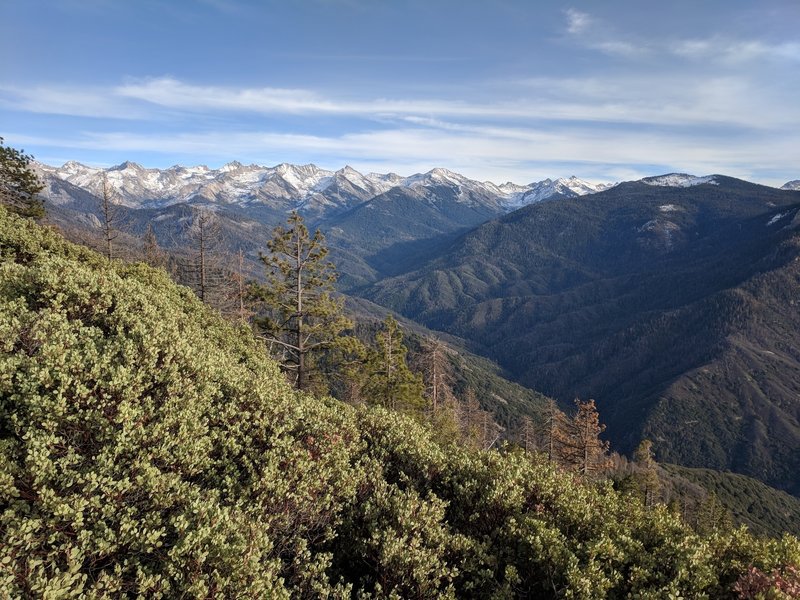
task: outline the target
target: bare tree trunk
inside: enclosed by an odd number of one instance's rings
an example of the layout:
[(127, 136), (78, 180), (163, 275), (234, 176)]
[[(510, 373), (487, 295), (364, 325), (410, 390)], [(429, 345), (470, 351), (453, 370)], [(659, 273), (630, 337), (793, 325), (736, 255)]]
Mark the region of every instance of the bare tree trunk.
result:
[(247, 314), (245, 308), (244, 298), (245, 294), (244, 281), (244, 252), (239, 248), (237, 259), (238, 259), (237, 281), (238, 305), (239, 318), (242, 323), (247, 323)]
[(198, 221), (199, 249), (199, 296), (202, 302), (206, 302), (206, 246), (207, 242), (206, 237), (206, 225), (207, 219), (206, 215), (201, 215)]
[(303, 390), (305, 386), (305, 352), (303, 334), (303, 292), (302, 271), (303, 267), (302, 260), (302, 242), (298, 235), (296, 247), (296, 303), (297, 313), (296, 318), (297, 322), (296, 339), (296, 343), (298, 356), (297, 369), (297, 389)]

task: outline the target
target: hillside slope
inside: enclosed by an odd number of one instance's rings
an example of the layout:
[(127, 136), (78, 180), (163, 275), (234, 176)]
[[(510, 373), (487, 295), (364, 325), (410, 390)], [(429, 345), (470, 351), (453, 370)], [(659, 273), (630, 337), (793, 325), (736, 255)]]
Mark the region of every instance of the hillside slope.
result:
[(660, 466), (672, 477), (694, 483), (708, 492), (713, 493), (718, 501), (729, 511), (735, 522), (747, 525), (751, 532), (761, 535), (779, 536), (786, 531), (796, 536), (800, 535), (800, 499), (787, 493), (772, 488), (755, 479), (735, 473), (716, 471), (709, 469), (685, 467), (671, 464), (665, 464)]
[(426, 325), (480, 343), (485, 353), (511, 372), (521, 383), (568, 402), (576, 396), (596, 398), (614, 446), (629, 451), (644, 435), (653, 439), (660, 460), (741, 472), (800, 494), (800, 318), (794, 304), (800, 284), (799, 193), (772, 189), (716, 175), (713, 181), (687, 188), (655, 187), (638, 181), (578, 200), (567, 199), (529, 206), (465, 234), (443, 254), (414, 271), (380, 282), (360, 293)]
[(36, 225), (9, 216), (0, 208), (0, 588), (9, 597), (145, 596), (150, 597), (558, 597), (595, 598), (637, 595), (732, 598), (737, 580), (749, 577), (749, 567), (788, 576), (800, 562), (798, 540), (763, 541), (737, 530), (700, 538), (662, 507), (651, 511), (603, 486), (587, 485), (518, 454), (475, 452), (434, 444), (424, 429), (408, 419), (380, 410), (355, 410), (331, 400), (316, 400), (292, 393), (250, 334), (225, 323), (162, 273), (141, 265), (112, 264)]

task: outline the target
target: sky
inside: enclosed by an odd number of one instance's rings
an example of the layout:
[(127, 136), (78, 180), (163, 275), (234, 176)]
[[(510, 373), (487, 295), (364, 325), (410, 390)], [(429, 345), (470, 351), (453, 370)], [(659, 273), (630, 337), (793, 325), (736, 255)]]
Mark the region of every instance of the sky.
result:
[(570, 2), (519, 0), (135, 0), (0, 0), (0, 137), (46, 164), (59, 165), (71, 159), (101, 167), (132, 160), (148, 167), (204, 164), (214, 168), (234, 160), (270, 166), (284, 162), (408, 175), (442, 166), (475, 179), (523, 184), (572, 174), (590, 181), (618, 181), (671, 172), (720, 173), (775, 186), (800, 177), (800, 0), (599, 0)]

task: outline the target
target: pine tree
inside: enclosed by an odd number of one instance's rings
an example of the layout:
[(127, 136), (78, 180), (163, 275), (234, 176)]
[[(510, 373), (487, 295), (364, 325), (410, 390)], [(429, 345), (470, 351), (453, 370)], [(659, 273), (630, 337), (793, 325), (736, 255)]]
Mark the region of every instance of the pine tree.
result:
[(318, 374), (315, 392), (319, 394), (328, 393), (345, 402), (356, 405), (365, 403), (364, 390), (366, 383), (366, 367), (368, 351), (362, 342), (356, 336), (340, 334), (329, 348), (320, 353), (316, 363)]
[(527, 453), (535, 453), (538, 449), (538, 444), (536, 438), (536, 427), (532, 417), (523, 414), (516, 432), (516, 440), (520, 447)]
[(164, 253), (159, 244), (152, 225), (148, 223), (142, 242), (142, 254), (145, 262), (154, 267), (163, 267), (166, 263), (166, 258)]
[(0, 137), (0, 201), (11, 211), (22, 216), (38, 219), (44, 216), (44, 207), (39, 195), (44, 187), (36, 174), (29, 166), (34, 157), (25, 154), (21, 151), (4, 145), (3, 137)]
[(562, 456), (567, 467), (587, 477), (593, 477), (598, 475), (609, 468), (610, 464), (608, 455), (609, 443), (601, 440), (598, 436), (605, 430), (605, 426), (600, 424), (594, 400), (583, 402), (576, 398), (576, 412), (572, 419), (567, 422), (566, 437)]
[(111, 261), (114, 257), (114, 242), (120, 233), (117, 228), (120, 220), (120, 211), (116, 199), (116, 193), (105, 175), (103, 177), (101, 191), (100, 205), (101, 210), (104, 250), (106, 257)]
[(252, 314), (247, 302), (248, 295), (247, 284), (245, 269), (245, 258), (243, 250), (239, 249), (235, 258), (235, 266), (230, 276), (232, 286), (234, 305), (234, 310), (238, 319), (242, 323), (247, 323)]
[(376, 336), (376, 349), (371, 352), (367, 362), (367, 378), (364, 389), (364, 393), (369, 403), (381, 405), (392, 409), (420, 414), (425, 404), (422, 378), (411, 372), (406, 361), (407, 349), (403, 342), (403, 335), (396, 320), (388, 314)]
[(436, 338), (425, 338), (422, 343), (422, 348), (415, 362), (418, 366), (423, 378), (425, 386), (425, 395), (429, 402), (428, 409), (432, 416), (454, 399), (452, 387), (452, 367), (448, 356), (446, 347), (442, 341)]
[(218, 242), (221, 233), (219, 225), (213, 214), (206, 210), (201, 209), (195, 212), (192, 224), (191, 236), (193, 240), (194, 262), (190, 276), (193, 280), (194, 286), (201, 301), (206, 302), (210, 299), (210, 293), (212, 286), (211, 275), (212, 265), (212, 253)]
[(201, 301), (223, 312), (227, 312), (230, 283), (229, 271), (224, 266), (223, 231), (219, 218), (210, 208), (191, 208), (191, 217), (184, 235), (188, 243), (188, 256), (178, 260), (178, 278), (179, 282), (193, 289)]
[(267, 242), (269, 253), (260, 257), (266, 269), (266, 284), (252, 286), (250, 295), (260, 303), (260, 315), (254, 320), (257, 327), (276, 355), (284, 371), (297, 389), (321, 391), (325, 384), (321, 375), (323, 355), (342, 343), (340, 337), (343, 331), (352, 327), (352, 323), (343, 315), (343, 301), (333, 296), (333, 286), (337, 277), (334, 265), (326, 259), (328, 253), (323, 235), (318, 229), (312, 237), (298, 212), (292, 212), (287, 221), (287, 227), (279, 226), (274, 229), (272, 239)]
[(460, 442), (462, 438), (460, 424), (461, 419), (460, 412), (460, 405), (455, 397), (451, 397), (440, 403), (435, 413), (431, 413), (428, 418), (430, 423), (433, 437), (440, 443), (451, 443)]
[(641, 471), (636, 475), (644, 502), (647, 507), (653, 506), (657, 501), (660, 488), (660, 483), (657, 470), (657, 465), (654, 459), (652, 451), (652, 442), (647, 439), (643, 439), (637, 447), (634, 453), (634, 460)]
[(733, 526), (731, 514), (718, 499), (715, 492), (709, 492), (701, 502), (697, 506), (693, 525), (694, 529), (700, 534), (705, 535), (716, 533), (721, 533), (731, 530)]
[(502, 432), (502, 427), (495, 422), (491, 414), (482, 408), (472, 387), (468, 387), (465, 391), (461, 404), (460, 413), (461, 434), (463, 442), (466, 446), (478, 449), (488, 449), (496, 443)]
[(554, 400), (549, 399), (545, 408), (544, 418), (539, 439), (539, 446), (545, 453), (549, 461), (559, 465), (564, 464), (564, 454), (567, 436), (567, 420), (566, 416), (558, 407)]

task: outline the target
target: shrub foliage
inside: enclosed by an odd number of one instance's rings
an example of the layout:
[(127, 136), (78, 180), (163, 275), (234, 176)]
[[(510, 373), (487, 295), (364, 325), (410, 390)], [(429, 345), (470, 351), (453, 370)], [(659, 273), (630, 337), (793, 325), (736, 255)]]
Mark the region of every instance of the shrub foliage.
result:
[[(339, 597), (724, 598), (772, 585), (776, 595), (800, 561), (800, 547), (794, 538), (764, 541), (739, 530), (700, 537), (663, 506), (649, 508), (601, 483), (588, 483), (518, 452), (478, 451), (436, 443), (423, 425), (382, 408), (354, 408), (329, 399), (315, 399), (291, 389), (250, 332), (226, 323), (160, 271), (146, 266), (112, 263), (0, 208), (0, 594), (12, 597)], [(755, 583), (753, 573), (770, 574)]]

